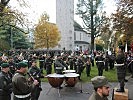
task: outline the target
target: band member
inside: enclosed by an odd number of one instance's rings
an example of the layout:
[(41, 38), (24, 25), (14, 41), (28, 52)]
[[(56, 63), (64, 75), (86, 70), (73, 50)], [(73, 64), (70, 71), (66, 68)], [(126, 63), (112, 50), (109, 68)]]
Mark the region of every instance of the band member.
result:
[(32, 67), (31, 66), (31, 63), (33, 59), (33, 55), (32, 54), (28, 56), (28, 68)]
[(84, 61), (83, 63), (82, 59), (82, 55), (81, 55), (79, 56), (78, 57), (76, 63), (77, 68), (76, 73), (80, 75), (78, 78), (80, 80), (81, 80), (80, 77), (83, 70)]
[(63, 71), (65, 66), (62, 64), (62, 60), (60, 55), (57, 55), (57, 58), (56, 58), (54, 63), (55, 73), (60, 74), (64, 73), (61, 71)]
[(8, 73), (9, 71), (9, 64), (7, 63), (3, 63), (1, 66), (0, 79), (0, 100), (11, 100), (12, 86), (12, 82), (10, 77)]
[(108, 51), (107, 53), (106, 51), (104, 62), (105, 60), (105, 71), (108, 71), (109, 59)]
[(91, 58), (90, 58), (92, 66), (94, 67), (94, 57), (95, 59), (94, 54), (92, 51), (91, 56)]
[(31, 92), (32, 88), (33, 88), (37, 85), (38, 85), (39, 82), (36, 80), (35, 79), (32, 84), (31, 82), (31, 78), (27, 79), (26, 79), (25, 75), (27, 72), (27, 67), (28, 67), (27, 63), (21, 62), (19, 62), (17, 68), (17, 70), (15, 74), (12, 79), (13, 90), (14, 98), (13, 100), (31, 100)]
[(39, 82), (38, 85), (37, 85), (32, 89), (31, 96), (31, 100), (38, 100), (38, 99), (40, 95), (41, 90), (42, 92), (41, 83), (41, 79), (39, 78), (43, 78), (45, 77), (41, 74), (41, 70), (37, 67), (36, 62), (36, 60), (33, 60), (32, 63), (31, 67), (29, 68), (28, 72), (30, 76), (31, 78), (32, 76), (32, 81), (37, 80)]
[(87, 57), (87, 61), (85, 62), (86, 70), (87, 77), (91, 76), (90, 75), (91, 67), (91, 62), (89, 57)]
[(52, 68), (53, 58), (52, 60), (51, 56), (47, 56), (45, 60), (45, 64), (46, 70), (47, 75), (52, 73)]
[(104, 63), (104, 58), (102, 54), (103, 53), (98, 53), (98, 54), (95, 59), (96, 60), (96, 64), (98, 69), (98, 75), (101, 76), (103, 75)]
[(9, 66), (11, 75), (12, 78), (15, 73), (16, 69), (16, 65), (14, 61), (13, 57), (10, 56), (8, 59)]
[(111, 70), (114, 68), (115, 56), (115, 54), (113, 52), (110, 56), (109, 54), (109, 66)]
[(70, 70), (73, 70), (74, 69), (74, 65), (73, 56), (68, 56), (68, 63), (70, 67)]
[(42, 54), (39, 56), (39, 64), (41, 71), (41, 73), (43, 73), (44, 63), (45, 60)]

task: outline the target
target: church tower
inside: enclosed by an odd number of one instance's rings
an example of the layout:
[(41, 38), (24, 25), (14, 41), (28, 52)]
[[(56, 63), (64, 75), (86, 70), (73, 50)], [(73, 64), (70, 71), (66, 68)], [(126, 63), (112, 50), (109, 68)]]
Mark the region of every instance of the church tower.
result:
[(74, 50), (74, 0), (56, 0), (56, 23), (58, 27), (59, 31), (61, 35), (61, 39), (57, 47), (57, 49), (61, 50), (65, 49), (66, 50)]

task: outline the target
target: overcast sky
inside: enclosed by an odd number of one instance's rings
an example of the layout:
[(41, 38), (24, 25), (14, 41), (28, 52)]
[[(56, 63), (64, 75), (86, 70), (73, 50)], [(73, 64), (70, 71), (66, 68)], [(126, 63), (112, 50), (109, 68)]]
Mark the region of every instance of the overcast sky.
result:
[[(11, 0), (10, 3), (11, 6), (12, 4), (12, 8), (21, 10), (23, 12), (28, 15), (28, 17), (31, 21), (36, 22), (38, 21), (38, 19), (43, 12), (46, 11), (47, 13), (50, 17), (50, 22), (56, 23), (56, 0), (25, 0), (30, 7), (24, 8), (26, 7), (19, 7), (19, 6), (18, 2), (14, 2), (14, 0)], [(105, 4), (107, 13), (109, 14), (114, 11), (115, 7), (114, 8), (115, 2), (114, 4), (113, 0), (103, 0)], [(75, 10), (76, 8), (76, 4), (78, 0), (74, 0), (75, 4), (74, 7), (75, 5)], [(79, 20), (78, 16), (75, 16), (75, 20)], [(79, 22), (80, 24), (80, 21)]]

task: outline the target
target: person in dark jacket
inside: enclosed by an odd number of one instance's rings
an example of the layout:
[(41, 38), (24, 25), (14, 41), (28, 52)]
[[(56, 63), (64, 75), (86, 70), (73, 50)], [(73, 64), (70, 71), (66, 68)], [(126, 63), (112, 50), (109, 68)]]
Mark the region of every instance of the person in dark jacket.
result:
[(41, 83), (41, 79), (39, 78), (43, 78), (45, 77), (41, 74), (41, 70), (37, 67), (36, 62), (36, 60), (34, 60), (33, 59), (32, 64), (28, 71), (29, 75), (32, 77), (32, 81), (36, 80), (35, 79), (39, 82), (38, 85), (37, 85), (32, 89), (31, 96), (31, 100), (38, 100), (38, 99), (40, 95), (41, 90), (42, 92)]
[(45, 64), (46, 70), (47, 75), (52, 73), (52, 65), (53, 61), (52, 57), (48, 55), (45, 60)]
[(7, 63), (3, 63), (2, 65), (1, 63), (1, 67), (0, 78), (0, 100), (11, 100), (12, 86), (12, 82), (10, 77), (8, 73), (9, 71), (9, 64)]
[(15, 74), (12, 79), (13, 91), (14, 96), (13, 100), (31, 100), (31, 92), (32, 88), (33, 88), (37, 85), (38, 85), (39, 82), (36, 80), (35, 79), (32, 83), (31, 80), (31, 78), (27, 79), (26, 79), (25, 75), (27, 72), (27, 70), (28, 64), (24, 62), (19, 62), (17, 68), (17, 70)]
[(39, 64), (41, 71), (41, 73), (43, 73), (44, 63), (45, 60), (42, 54), (40, 55), (39, 56)]
[(65, 67), (62, 63), (63, 61), (61, 57), (61, 55), (57, 55), (57, 57), (54, 62), (54, 65), (55, 73), (59, 74), (63, 74), (64, 67)]
[(84, 63), (82, 59), (82, 55), (81, 55), (77, 57), (76, 65), (77, 67), (76, 73), (80, 75), (79, 76), (78, 79), (81, 80), (81, 74), (83, 70), (83, 67)]
[(90, 97), (89, 100), (108, 100), (107, 96), (109, 96), (110, 86), (111, 86), (108, 82), (107, 78), (104, 76), (97, 76), (93, 78), (92, 77), (91, 81), (94, 87), (94, 91), (95, 90)]
[(96, 64), (98, 69), (98, 75), (101, 76), (103, 75), (104, 63), (104, 59), (102, 53), (98, 53), (98, 54), (95, 59), (96, 60)]
[(87, 57), (87, 61), (85, 62), (86, 70), (87, 77), (90, 77), (91, 65), (90, 57)]
[(125, 83), (126, 69), (125, 62), (126, 58), (123, 50), (122, 48), (123, 47), (119, 48), (118, 54), (116, 58), (117, 68), (117, 77), (120, 84), (120, 88), (115, 91), (117, 92), (125, 92), (124, 88), (125, 84), (124, 81)]

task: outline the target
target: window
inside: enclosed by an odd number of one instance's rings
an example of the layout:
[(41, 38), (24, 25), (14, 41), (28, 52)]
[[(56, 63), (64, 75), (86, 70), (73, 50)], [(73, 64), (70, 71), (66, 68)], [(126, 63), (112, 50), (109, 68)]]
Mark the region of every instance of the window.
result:
[(70, 38), (71, 41), (72, 39), (72, 37), (68, 37)]
[(74, 40), (76, 40), (76, 32), (74, 32)]
[(69, 30), (69, 33), (72, 34), (72, 30)]
[(72, 44), (70, 44), (69, 47), (72, 48)]
[(81, 32), (80, 34), (80, 41), (81, 39)]

